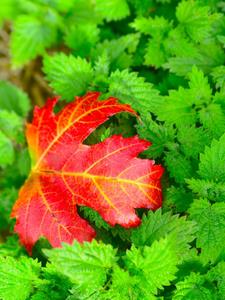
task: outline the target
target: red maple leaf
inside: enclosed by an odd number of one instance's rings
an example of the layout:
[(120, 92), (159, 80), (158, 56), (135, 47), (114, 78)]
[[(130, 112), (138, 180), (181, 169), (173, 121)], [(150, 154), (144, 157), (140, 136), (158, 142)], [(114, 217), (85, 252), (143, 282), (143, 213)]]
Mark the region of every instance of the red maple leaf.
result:
[(21, 242), (30, 253), (34, 244), (40, 236), (46, 237), (53, 247), (59, 247), (62, 241), (70, 244), (75, 239), (79, 241), (89, 241), (95, 236), (95, 232), (88, 222), (80, 217), (77, 211), (77, 206), (87, 206), (97, 211), (105, 221), (112, 225), (119, 224), (125, 227), (137, 226), (141, 221), (135, 213), (135, 208), (141, 208), (156, 209), (161, 206), (161, 195), (160, 178), (164, 169), (159, 165), (155, 165), (153, 160), (136, 158), (138, 154), (149, 147), (150, 143), (140, 139), (136, 136), (129, 138), (124, 138), (119, 135), (113, 136), (98, 144), (90, 146), (81, 144), (96, 128), (114, 114), (124, 111), (135, 114), (129, 105), (119, 104), (115, 98), (110, 98), (104, 101), (98, 101), (99, 92), (87, 93), (84, 97), (77, 97), (75, 101), (67, 105), (61, 112), (54, 114), (53, 109), (57, 99), (48, 100), (43, 108), (35, 108), (32, 123), (27, 125), (26, 134), (33, 166), (29, 176), (19, 193), (18, 199), (13, 207), (12, 216), (16, 218), (15, 231), (19, 234)]

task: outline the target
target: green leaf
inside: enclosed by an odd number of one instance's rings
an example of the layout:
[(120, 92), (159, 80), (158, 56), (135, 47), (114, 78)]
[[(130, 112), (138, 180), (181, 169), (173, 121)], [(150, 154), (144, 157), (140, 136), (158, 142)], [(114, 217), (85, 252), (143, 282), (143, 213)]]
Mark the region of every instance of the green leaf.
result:
[(215, 291), (211, 290), (204, 286), (204, 281), (205, 281), (204, 277), (199, 274), (193, 273), (192, 274), (184, 279), (184, 281), (181, 281), (176, 284), (176, 290), (173, 295), (172, 300), (192, 300), (196, 299), (201, 300), (216, 300), (218, 299), (215, 294)]
[(132, 24), (131, 23), (131, 27), (135, 28), (135, 30), (139, 31), (144, 34), (149, 35), (150, 35), (153, 37), (158, 38), (163, 36), (171, 29), (171, 25), (169, 21), (163, 17), (161, 16), (157, 16), (154, 18), (148, 17), (150, 18), (140, 17), (136, 18)]
[(185, 89), (181, 87), (180, 86), (178, 90), (170, 90), (169, 92), (169, 96), (166, 96), (159, 102), (157, 104), (153, 109), (154, 114), (156, 114), (158, 119), (161, 121), (165, 121), (172, 124), (177, 124), (178, 126), (185, 125), (190, 125), (194, 123), (195, 123), (197, 116), (195, 111), (193, 107), (191, 106), (194, 104), (194, 100), (191, 96), (191, 94), (190, 90)]
[(173, 178), (174, 178), (177, 183), (184, 183), (186, 178), (191, 178), (195, 170), (194, 171), (193, 161), (189, 159), (178, 151), (176, 150), (171, 150), (166, 153), (165, 158), (165, 165), (166, 165), (169, 172), (169, 175)]
[(192, 71), (193, 65), (196, 65), (200, 69), (206, 74), (211, 73), (213, 68), (224, 64), (225, 58), (224, 50), (216, 43), (211, 39), (197, 46), (195, 44), (195, 50), (192, 54), (189, 48), (189, 53), (184, 55), (169, 58), (167, 63), (163, 64), (164, 68), (168, 68), (172, 72), (180, 76), (186, 77), (188, 73)]
[[(93, 23), (97, 24), (102, 22), (102, 17), (96, 12), (95, 3), (94, 1), (90, 0), (70, 0), (70, 4), (72, 1), (72, 8), (69, 13), (68, 20), (67, 20), (70, 25), (77, 24), (82, 24)], [(60, 0), (63, 2), (64, 4), (64, 0)]]
[(221, 182), (225, 183), (225, 167), (224, 169), (225, 161), (225, 134), (223, 134), (219, 140), (213, 140), (211, 146), (209, 147), (207, 146), (204, 153), (200, 155), (199, 174), (201, 178), (207, 180), (211, 180), (218, 183)]
[(191, 178), (193, 179), (187, 179), (186, 181), (188, 184), (190, 189), (197, 195), (201, 198), (201, 197), (206, 198), (211, 201), (215, 202), (216, 201), (220, 202), (224, 201), (225, 203), (225, 187), (224, 183), (217, 183), (209, 180), (205, 180), (197, 179)]
[(105, 53), (102, 54), (102, 55), (98, 57), (97, 62), (96, 60), (94, 69), (95, 73), (95, 77), (99, 78), (99, 77), (104, 79), (108, 76), (109, 72), (109, 65), (110, 63), (108, 55)]
[(89, 295), (91, 294), (100, 288), (106, 283), (107, 275), (115, 263), (116, 261), (116, 250), (113, 249), (111, 245), (107, 245), (94, 241), (91, 243), (85, 243), (82, 245), (75, 241), (72, 246), (64, 244), (63, 249), (59, 249), (45, 250), (45, 252), (48, 256), (51, 262), (55, 267), (58, 272), (66, 276), (75, 284), (74, 289), (79, 293), (83, 293)]
[(12, 111), (23, 117), (25, 117), (30, 109), (30, 102), (28, 96), (21, 90), (12, 84), (6, 81), (0, 80), (0, 108), (5, 110)]
[(66, 45), (72, 49), (74, 54), (78, 56), (85, 57), (89, 56), (90, 55), (91, 49), (95, 46), (99, 39), (99, 34), (100, 30), (98, 29), (96, 24), (95, 24), (89, 23), (91, 24), (82, 24), (74, 25), (70, 28), (68, 30), (65, 37), (65, 41)]
[(192, 193), (181, 187), (176, 187), (172, 185), (165, 191), (163, 207), (166, 209), (175, 209), (176, 212), (180, 212), (181, 213), (186, 211), (190, 206), (190, 205), (193, 201), (193, 197)]
[(175, 131), (172, 126), (163, 125), (156, 122), (152, 120), (152, 118), (150, 114), (143, 116), (142, 116), (140, 121), (136, 126), (138, 134), (141, 138), (149, 140), (152, 144), (149, 148), (149, 149), (144, 152), (150, 158), (156, 158), (163, 154), (164, 151), (168, 148), (171, 143), (173, 144), (174, 143), (175, 135)]
[(113, 21), (122, 19), (126, 17), (130, 14), (130, 12), (128, 4), (126, 0), (107, 0), (109, 1), (96, 0), (96, 12), (108, 21)]
[(0, 242), (0, 257), (4, 257), (8, 256), (15, 257), (19, 257), (22, 255), (26, 255), (24, 247), (23, 249), (19, 242), (18, 237), (17, 235), (13, 235), (6, 238), (8, 239), (3, 243), (1, 244)]
[(0, 26), (1, 26), (2, 21), (14, 19), (20, 12), (20, 2), (19, 4), (17, 0), (2, 0), (1, 2), (0, 19)]
[(91, 83), (93, 79), (93, 71), (90, 64), (86, 60), (79, 57), (75, 57), (71, 55), (68, 56), (63, 53), (59, 53), (52, 56), (46, 56), (44, 60), (44, 70), (46, 77), (50, 82), (50, 86), (54, 89), (54, 91), (62, 97), (62, 99), (71, 100), (77, 95), (83, 94)]
[(97, 60), (99, 56), (107, 55), (105, 56), (107, 56), (110, 63), (110, 66), (112, 70), (128, 68), (133, 62), (133, 54), (136, 50), (139, 41), (140, 35), (139, 33), (134, 33), (130, 34), (124, 35), (117, 39), (107, 40), (108, 39), (105, 40), (101, 43), (97, 44), (96, 48), (93, 48), (92, 55), (93, 60)]
[(196, 159), (198, 158), (199, 154), (200, 153), (204, 151), (205, 145), (209, 144), (209, 136), (207, 132), (201, 127), (196, 128), (193, 124), (193, 126), (180, 126), (177, 134), (177, 138), (180, 144), (181, 149), (183, 153), (184, 153), (186, 157), (192, 157)]
[(174, 244), (176, 248), (176, 254), (180, 257), (178, 258), (183, 258), (190, 247), (189, 243), (193, 241), (195, 237), (196, 228), (194, 222), (187, 221), (185, 217), (178, 218), (178, 215), (171, 215), (171, 212), (164, 213), (164, 215), (160, 209), (155, 212), (148, 212), (147, 216), (142, 217), (142, 224), (137, 228), (132, 231), (132, 237), (131, 239), (135, 246), (139, 247), (142, 246), (151, 246), (153, 242), (166, 237), (169, 235), (172, 236)]
[(16, 66), (20, 66), (26, 63), (35, 58), (39, 55), (43, 55), (45, 53), (45, 49), (51, 46), (56, 40), (56, 28), (50, 23), (45, 22), (42, 18), (38, 18), (34, 16), (22, 15), (18, 18), (17, 18), (14, 24), (14, 29), (11, 38), (11, 42), (10, 46), (11, 50), (13, 64)]
[(158, 40), (154, 38), (153, 39), (149, 39), (147, 44), (145, 56), (145, 60), (144, 64), (148, 66), (155, 66), (153, 67), (158, 68), (160, 67), (166, 62), (167, 58), (167, 54), (161, 42), (161, 41)]
[(155, 5), (151, 2), (153, 1), (145, 0), (131, 0), (129, 1), (133, 8), (136, 14), (141, 16), (143, 15), (147, 15), (148, 17), (149, 13), (154, 6)]
[(176, 12), (176, 16), (179, 22), (191, 39), (198, 42), (201, 41), (209, 36), (211, 29), (211, 19), (209, 16), (209, 7), (205, 6), (200, 6), (198, 2), (190, 1), (191, 0), (186, 1), (182, 0), (177, 7)]
[(225, 292), (225, 262), (223, 261), (222, 261), (216, 265), (216, 266), (209, 270), (209, 271), (207, 274), (207, 279), (211, 281), (212, 282), (217, 282), (217, 285), (220, 298), (218, 299), (223, 299)]
[(109, 93), (114, 96), (118, 98), (122, 103), (126, 103), (131, 105), (134, 109), (142, 114), (146, 114), (151, 108), (151, 104), (160, 99), (159, 92), (155, 89), (154, 89), (152, 84), (144, 81), (146, 80), (142, 77), (138, 77), (136, 72), (129, 73), (127, 69), (122, 71), (117, 70), (111, 74), (109, 84)]
[(51, 6), (56, 9), (56, 10), (61, 12), (65, 12), (65, 13), (73, 9), (75, 0), (49, 0), (36, 0), (36, 2), (38, 1), (42, 4), (46, 5)]
[(148, 288), (143, 286), (141, 282), (141, 277), (139, 276), (132, 276), (126, 271), (117, 266), (116, 266), (113, 271), (112, 278), (112, 283), (109, 290), (106, 291), (102, 298), (104, 299), (111, 300), (116, 300), (120, 299), (127, 300), (133, 299), (138, 300), (138, 299), (147, 300), (154, 300), (156, 299)]
[(225, 90), (225, 66), (221, 65), (223, 66), (219, 66), (213, 69), (211, 74), (215, 83), (216, 83), (216, 87)]
[(199, 169), (198, 173), (201, 179), (197, 179), (193, 178), (186, 180), (190, 188), (196, 194), (200, 197), (206, 198), (212, 201), (225, 201), (225, 189), (224, 185), (225, 179), (225, 172), (224, 168), (225, 160), (225, 134), (218, 140), (213, 140), (210, 147), (207, 146), (204, 153), (200, 154), (200, 158)]
[(165, 238), (158, 241), (154, 241), (151, 247), (145, 246), (142, 252), (138, 249), (133, 246), (127, 251), (125, 259), (126, 264), (130, 274), (136, 275), (137, 274), (142, 277), (140, 285), (153, 294), (157, 294), (157, 289), (161, 289), (165, 286), (169, 286), (171, 281), (175, 279), (175, 275), (177, 268), (178, 259), (176, 253), (176, 247), (174, 243), (171, 238), (169, 239)]
[(14, 149), (12, 143), (8, 137), (1, 131), (0, 132), (0, 166), (3, 167), (4, 167), (13, 163), (15, 154), (14, 151)]
[(10, 219), (10, 215), (12, 207), (18, 196), (17, 190), (12, 186), (10, 186), (10, 187), (2, 189), (1, 188), (0, 199), (0, 229), (5, 229), (8, 227), (11, 220)]
[(37, 291), (32, 295), (31, 300), (58, 300), (67, 299), (67, 296), (69, 296), (72, 285), (68, 278), (60, 273), (58, 273), (52, 264), (47, 264), (45, 268), (42, 269), (43, 282), (39, 285)]
[(82, 206), (84, 207), (80, 207), (80, 211), (83, 212), (85, 219), (87, 219), (94, 223), (97, 228), (103, 228), (107, 230), (111, 229), (107, 222), (105, 222), (99, 214), (99, 213), (92, 209), (88, 207)]
[(28, 149), (26, 148), (20, 151), (17, 156), (17, 164), (19, 172), (21, 176), (28, 176), (31, 168), (31, 161)]
[(21, 117), (20, 117), (13, 111), (1, 110), (0, 108), (0, 130), (10, 139), (15, 141), (19, 143), (23, 142), (23, 121)]
[(206, 200), (202, 199), (200, 200), (195, 200), (189, 210), (191, 219), (197, 222), (198, 230), (196, 234), (197, 238), (196, 244), (197, 248), (201, 248), (201, 258), (204, 263), (210, 262), (215, 262), (219, 256), (225, 249), (224, 241), (225, 237), (225, 203), (217, 203), (212, 205)]
[(197, 104), (208, 103), (210, 100), (212, 95), (212, 91), (210, 85), (209, 85), (207, 77), (204, 77), (204, 73), (196, 67), (194, 66), (188, 76), (189, 78), (189, 86), (191, 90), (191, 95), (195, 100), (195, 104)]
[[(208, 129), (214, 138), (219, 138), (225, 131), (225, 114), (222, 109), (220, 105), (215, 103), (212, 103), (207, 106), (208, 107), (203, 107), (199, 112), (199, 118), (204, 128)], [(215, 121), (216, 119), (216, 123)]]
[(199, 50), (195, 43), (188, 38), (184, 31), (181, 27), (177, 27), (173, 29), (168, 33), (168, 37), (162, 41), (167, 53), (180, 57), (195, 58), (199, 56)]
[(21, 257), (18, 261), (12, 257), (8, 257), (4, 258), (5, 257), (0, 256), (0, 298), (3, 300), (26, 300), (40, 279), (38, 278), (40, 271), (40, 264), (35, 260), (25, 257)]

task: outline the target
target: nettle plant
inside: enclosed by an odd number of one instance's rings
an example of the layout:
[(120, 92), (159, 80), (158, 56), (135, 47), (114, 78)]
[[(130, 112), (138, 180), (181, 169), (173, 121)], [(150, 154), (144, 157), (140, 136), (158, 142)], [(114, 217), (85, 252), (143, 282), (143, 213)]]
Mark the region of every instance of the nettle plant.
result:
[(0, 12), (1, 31), (9, 34), (9, 50), (11, 64), (24, 81), (31, 65), (38, 69), (42, 86), (45, 79), (51, 88), (49, 100), (32, 98), (27, 84), (25, 92), (7, 80), (0, 81), (0, 294), (0, 300), (65, 300), (85, 299), (108, 300), (164, 300), (223, 300), (225, 293), (225, 62), (225, 7), (223, 1), (211, 0), (184, 1), (158, 0), (2, 0)]

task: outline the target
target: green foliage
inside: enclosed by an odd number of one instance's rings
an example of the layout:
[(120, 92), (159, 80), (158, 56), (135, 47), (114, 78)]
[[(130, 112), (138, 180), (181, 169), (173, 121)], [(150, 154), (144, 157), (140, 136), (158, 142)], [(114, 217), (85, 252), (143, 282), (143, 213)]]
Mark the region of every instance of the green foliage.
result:
[(190, 221), (186, 221), (185, 217), (179, 218), (177, 214), (172, 216), (169, 212), (162, 214), (161, 210), (159, 210), (154, 213), (149, 211), (148, 215), (142, 218), (142, 224), (138, 228), (133, 230), (132, 233), (131, 239), (135, 246), (140, 247), (147, 246), (151, 246), (153, 242), (169, 235), (173, 241), (176, 247), (176, 252), (178, 256), (182, 259), (185, 255), (190, 247), (189, 243), (193, 241), (195, 237), (196, 228), (195, 223)]
[(145, 82), (144, 78), (138, 77), (136, 73), (130, 73), (126, 70), (121, 71), (117, 70), (111, 74), (110, 78), (109, 89), (109, 94), (121, 99), (122, 102), (130, 104), (134, 109), (143, 114), (148, 111), (152, 104), (151, 102), (157, 101), (158, 97), (160, 99), (159, 92), (152, 87), (152, 84)]
[(0, 131), (0, 166), (4, 167), (5, 166), (13, 163), (14, 159), (14, 151), (13, 146), (11, 142), (4, 133)]
[(102, 17), (108, 21), (119, 20), (129, 15), (129, 7), (126, 0), (113, 0), (105, 1), (97, 0), (96, 3), (96, 10)]
[(162, 239), (153, 243), (151, 247), (145, 246), (142, 252), (138, 249), (133, 246), (127, 253), (126, 262), (128, 268), (131, 274), (136, 275), (138, 273), (141, 278), (140, 283), (141, 284), (140, 288), (143, 289), (146, 294), (157, 294), (157, 289), (161, 289), (165, 286), (170, 285), (170, 281), (174, 280), (175, 278), (177, 259), (176, 253), (175, 246), (172, 240), (168, 238), (166, 239)]
[(0, 104), (1, 110), (13, 111), (20, 116), (24, 117), (28, 115), (27, 114), (30, 108), (30, 102), (27, 95), (22, 91), (15, 86), (8, 82), (0, 80)]
[(0, 295), (1, 299), (6, 300), (11, 300), (16, 299), (21, 300), (25, 300), (30, 294), (39, 280), (38, 276), (40, 272), (40, 265), (37, 261), (30, 259), (26, 257), (22, 257), (17, 261), (16, 259), (9, 257), (5, 258), (0, 256)]
[[(1, 0), (0, 10), (1, 42), (0, 47), (1, 59), (5, 54), (1, 44), (5, 42), (4, 29), (10, 37), (9, 50), (13, 71), (9, 77), (3, 66), (3, 78), (9, 78), (25, 87), (32, 100), (20, 88), (5, 80), (0, 81), (0, 299), (43, 300), (119, 300), (181, 300), (223, 300), (225, 293), (225, 106), (225, 31), (224, 4), (218, 0), (107, 0)], [(38, 242), (30, 259), (13, 232), (14, 220), (10, 218), (11, 209), (18, 196), (19, 189), (28, 176), (31, 166), (24, 132), (26, 122), (30, 120), (34, 105), (40, 105), (30, 88), (37, 76), (27, 84), (26, 80), (34, 66), (49, 84), (55, 94), (61, 96), (56, 111), (77, 95), (82, 95), (87, 91), (100, 91), (103, 98), (114, 96), (122, 103), (130, 104), (138, 113), (138, 119), (124, 113), (110, 119), (86, 140), (87, 144), (97, 143), (114, 134), (136, 135), (153, 143), (140, 157), (154, 160), (166, 168), (162, 182), (163, 206), (157, 212), (137, 210), (142, 222), (138, 228), (125, 229), (119, 226), (109, 226), (98, 213), (87, 207), (78, 207), (79, 214), (87, 219), (96, 230), (96, 239), (91, 243), (63, 245), (62, 249), (42, 249), (49, 246), (42, 240)], [(45, 95), (47, 85), (39, 78)]]
[(107, 275), (112, 268), (116, 261), (115, 254), (116, 256), (116, 251), (109, 245), (99, 244), (95, 241), (91, 243), (87, 243), (81, 246), (78, 242), (74, 243), (73, 247), (66, 245), (64, 247), (64, 251), (59, 250), (57, 249), (45, 251), (52, 263), (56, 270), (69, 278), (74, 285), (74, 293), (79, 294), (83, 294), (89, 296), (93, 293), (95, 293), (103, 286), (107, 279)]
[(184, 281), (179, 282), (176, 286), (176, 290), (172, 298), (174, 300), (188, 300), (195, 299), (210, 300), (214, 300), (218, 299), (215, 294), (215, 291), (206, 285), (204, 286), (205, 282), (205, 278), (196, 273), (192, 273), (190, 276), (186, 277)]
[(197, 248), (201, 248), (201, 258), (204, 263), (210, 262), (215, 262), (218, 258), (225, 250), (224, 246), (225, 232), (225, 203), (218, 203), (211, 205), (207, 200), (203, 199), (198, 199), (200, 200), (195, 200), (190, 209), (190, 215), (191, 219), (195, 220), (198, 226), (198, 230), (196, 236), (197, 237), (196, 244)]
[(79, 95), (85, 92), (88, 86), (88, 84), (92, 79), (93, 75), (93, 71), (90, 65), (86, 60), (79, 57), (75, 58), (73, 55), (67, 56), (62, 53), (54, 55), (53, 57), (46, 56), (44, 62), (44, 70), (46, 74), (46, 78), (50, 81), (50, 85), (55, 91), (57, 94), (61, 95), (62, 99), (72, 100), (74, 97), (74, 95)]
[(22, 64), (26, 63), (30, 60), (34, 58), (38, 55), (45, 53), (45, 48), (49, 47), (55, 42), (56, 38), (56, 31), (53, 25), (46, 26), (45, 21), (41, 19), (30, 16), (20, 16), (14, 24), (14, 30), (12, 35), (11, 46), (11, 53), (13, 62), (16, 66), (20, 66)]

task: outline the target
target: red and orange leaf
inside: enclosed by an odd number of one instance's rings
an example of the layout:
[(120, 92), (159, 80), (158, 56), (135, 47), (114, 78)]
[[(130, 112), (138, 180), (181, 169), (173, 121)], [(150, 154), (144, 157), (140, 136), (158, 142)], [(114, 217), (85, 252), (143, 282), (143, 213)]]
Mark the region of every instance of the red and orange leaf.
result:
[(34, 244), (40, 236), (46, 237), (53, 247), (59, 247), (62, 241), (70, 244), (75, 239), (79, 241), (90, 241), (95, 235), (95, 231), (86, 220), (82, 219), (77, 212), (77, 206), (88, 206), (95, 210), (111, 225), (119, 224), (125, 227), (136, 226), (141, 222), (135, 212), (135, 208), (157, 209), (162, 204), (160, 181), (163, 171), (162, 167), (150, 160), (137, 158), (138, 154), (149, 147), (150, 143), (137, 137), (125, 138), (115, 135), (98, 144), (90, 146), (81, 144), (96, 127), (103, 123), (112, 115), (122, 112), (136, 113), (127, 105), (119, 104), (115, 98), (110, 98), (104, 101), (98, 101), (99, 93), (89, 93), (85, 96), (78, 98), (73, 102), (67, 105), (62, 111), (55, 115), (53, 109), (57, 99), (49, 100), (43, 108), (35, 108), (33, 122), (27, 125), (26, 135), (32, 159), (32, 170), (27, 180), (20, 191), (18, 199), (13, 208), (12, 217), (16, 218), (15, 230), (19, 235), (21, 241), (30, 253)]

